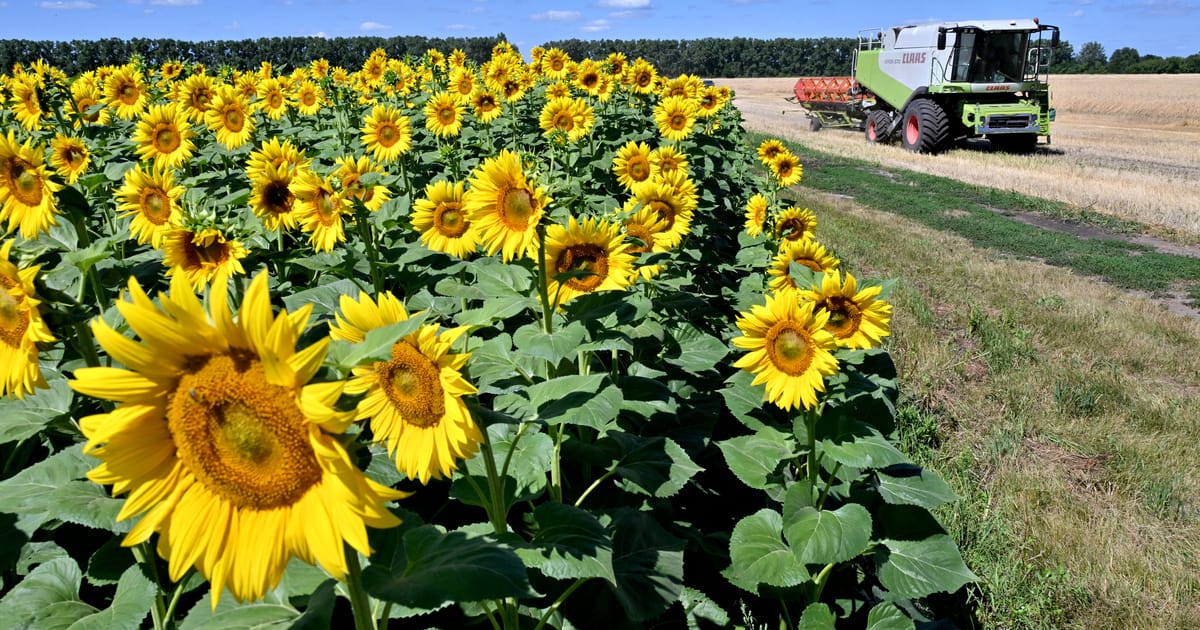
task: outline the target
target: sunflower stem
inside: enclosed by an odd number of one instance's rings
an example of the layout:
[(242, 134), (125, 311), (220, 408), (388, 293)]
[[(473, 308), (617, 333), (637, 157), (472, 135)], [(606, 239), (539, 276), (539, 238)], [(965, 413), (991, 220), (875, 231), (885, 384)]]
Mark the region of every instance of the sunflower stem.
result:
[(548, 271), (545, 258), (545, 228), (540, 223), (537, 227), (538, 250), (539, 284), (539, 296), (542, 304), (543, 314), (543, 326), (544, 332), (548, 335), (553, 334), (553, 311), (550, 302), (548, 291)]
[(575, 507), (580, 507), (582, 503), (592, 491), (596, 489), (600, 484), (615, 474), (616, 466), (608, 470), (591, 484), (577, 499), (574, 504)]
[(831, 472), (828, 480), (819, 498), (816, 508), (819, 510), (823, 509), (825, 502), (828, 497), (837, 474), (841, 468), (841, 463), (837, 462)]
[(346, 554), (348, 572), (347, 579), (347, 587), (350, 597), (356, 630), (376, 630), (375, 619), (371, 616), (369, 599), (362, 585), (362, 571), (357, 551), (350, 548)]
[(487, 510), (495, 532), (499, 534), (504, 533), (507, 529), (505, 508), (503, 507), (505, 480), (497, 471), (495, 457), (488, 431), (484, 428), (482, 432), (484, 438), (481, 453), (483, 455), (488, 477), (488, 486), (491, 502), (491, 509)]
[(816, 409), (810, 409), (805, 411), (806, 415), (805, 421), (808, 445), (808, 451), (806, 464), (809, 482), (811, 488), (817, 488), (819, 459), (816, 449), (816, 445), (815, 428), (819, 413)]
[(540, 630), (545, 626), (549, 619), (569, 596), (585, 582), (589, 578), (578, 578), (548, 607), (539, 620), (534, 630)]
[(368, 212), (361, 201), (355, 201), (356, 210), (355, 221), (359, 232), (360, 238), (363, 242), (367, 253), (373, 287), (377, 296), (383, 293), (383, 282), (379, 267), (378, 256), (374, 241), (373, 227), (370, 223)]
[(174, 615), (178, 604), (185, 589), (185, 585), (189, 576), (193, 573), (190, 569), (185, 575), (176, 585), (166, 609), (165, 620), (168, 628), (174, 627)]
[(553, 500), (561, 503), (563, 499), (561, 479), (561, 445), (565, 426), (559, 423), (556, 427), (555, 443), (552, 456), (550, 493)]
[(815, 586), (812, 600), (808, 603), (814, 603), (819, 601), (824, 588), (827, 583), (832, 570), (835, 566), (836, 563), (828, 563), (822, 570), (814, 580)]
[(155, 586), (155, 597), (154, 604), (151, 609), (152, 618), (155, 630), (166, 630), (167, 610), (163, 597), (163, 592), (153, 552), (151, 551), (148, 543), (143, 542), (132, 547), (132, 551), (137, 562), (142, 565), (153, 581)]

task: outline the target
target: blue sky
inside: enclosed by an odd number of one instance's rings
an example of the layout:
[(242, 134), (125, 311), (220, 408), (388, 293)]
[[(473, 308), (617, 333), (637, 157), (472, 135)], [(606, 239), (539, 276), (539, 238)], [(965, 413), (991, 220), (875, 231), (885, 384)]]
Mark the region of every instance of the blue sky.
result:
[(1195, 33), (1200, 23), (1200, 0), (1066, 0), (997, 2), (980, 5), (986, 12), (968, 8), (960, 1), (885, 2), (757, 0), (435, 0), (392, 2), (373, 0), (0, 0), (0, 38), (69, 40), (102, 38), (163, 37), (187, 40), (236, 39), (281, 36), (321, 35), (330, 37), (363, 35), (453, 37), (493, 36), (502, 32), (525, 53), (533, 46), (560, 39), (682, 39), (743, 36), (752, 38), (854, 36), (860, 29), (944, 20), (1039, 17), (1043, 23), (1057, 25), (1077, 50), (1084, 42), (1099, 41), (1107, 52), (1129, 46), (1144, 54), (1189, 56), (1200, 51), (1200, 42)]

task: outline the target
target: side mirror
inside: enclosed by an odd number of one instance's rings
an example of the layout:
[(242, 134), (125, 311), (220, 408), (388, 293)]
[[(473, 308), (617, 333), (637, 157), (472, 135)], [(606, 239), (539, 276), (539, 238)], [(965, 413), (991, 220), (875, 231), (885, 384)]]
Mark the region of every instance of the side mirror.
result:
[(1054, 28), (1052, 33), (1051, 46), (1053, 48), (1057, 48), (1060, 43), (1060, 33), (1058, 28)]
[(944, 50), (946, 46), (946, 31), (943, 27), (938, 29), (937, 48), (939, 50)]

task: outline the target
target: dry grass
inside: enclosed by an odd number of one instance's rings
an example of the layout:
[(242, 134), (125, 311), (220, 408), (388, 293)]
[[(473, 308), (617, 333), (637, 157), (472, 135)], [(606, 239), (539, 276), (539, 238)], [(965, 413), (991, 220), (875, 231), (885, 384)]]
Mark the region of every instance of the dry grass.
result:
[(735, 89), (735, 104), (741, 109), (748, 128), (795, 140), (825, 151), (919, 171), (1064, 202), (1121, 219), (1136, 221), (1186, 244), (1200, 244), (1200, 215), (1195, 209), (1200, 193), (1200, 75), (1103, 75), (1055, 76), (1051, 82), (1057, 113), (1051, 145), (1030, 156), (1018, 156), (964, 148), (937, 156), (913, 156), (898, 146), (868, 145), (860, 132), (832, 129), (811, 133), (802, 110), (782, 99), (790, 95), (795, 79), (717, 79)]
[[(1200, 320), (1172, 315), (1156, 305), (1045, 264), (987, 256), (956, 236), (933, 231), (893, 215), (860, 208), (848, 200), (812, 201), (821, 222), (822, 240), (856, 265), (855, 274), (897, 278), (891, 346), (907, 396), (946, 426), (943, 471), (968, 461), (960, 473), (948, 472), (968, 497), (942, 518), (952, 527), (963, 522), (970, 540), (983, 531), (1006, 531), (1002, 541), (968, 543), (969, 560), (979, 561), (991, 598), (981, 610), (985, 626), (1032, 626), (1094, 628), (1200, 627), (1200, 576), (1195, 570), (1200, 549), (1200, 371)], [(1045, 581), (1046, 571), (1068, 574), (1064, 582)]]

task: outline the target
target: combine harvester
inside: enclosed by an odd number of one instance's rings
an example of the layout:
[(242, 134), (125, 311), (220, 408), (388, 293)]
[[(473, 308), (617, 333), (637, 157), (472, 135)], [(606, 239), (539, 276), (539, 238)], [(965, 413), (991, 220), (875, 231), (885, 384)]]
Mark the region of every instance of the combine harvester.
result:
[(895, 27), (885, 30), (872, 29), (860, 32), (851, 77), (802, 77), (794, 86), (794, 99), (810, 116), (810, 126), (815, 132), (823, 126), (848, 127), (864, 130), (868, 142), (889, 142), (898, 136), (906, 150), (934, 154), (968, 138), (986, 137), (995, 149), (1018, 153), (1033, 152), (1041, 135), (1049, 144), (1050, 124), (1054, 119), (1047, 80), (1051, 49), (1059, 44), (1059, 30), (1056, 26), (1042, 25), (1036, 20), (982, 20)]

